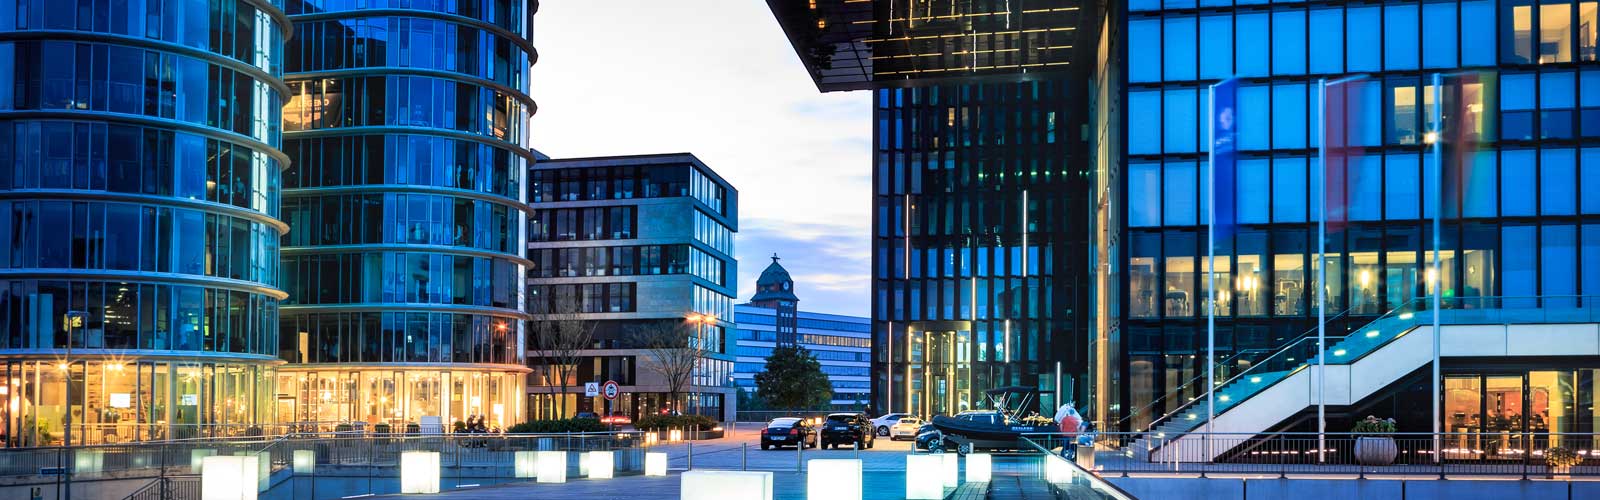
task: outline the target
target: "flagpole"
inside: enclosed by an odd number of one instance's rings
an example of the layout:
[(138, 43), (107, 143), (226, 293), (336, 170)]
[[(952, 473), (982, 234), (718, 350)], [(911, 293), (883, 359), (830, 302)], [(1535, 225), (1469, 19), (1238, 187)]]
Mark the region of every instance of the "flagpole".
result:
[(1318, 194), (1319, 209), (1318, 232), (1318, 255), (1319, 261), (1317, 295), (1318, 313), (1317, 334), (1319, 367), (1317, 371), (1318, 391), (1318, 458), (1320, 463), (1324, 458), (1325, 441), (1325, 411), (1322, 379), (1325, 356), (1320, 355), (1325, 336), (1327, 275), (1326, 246), (1326, 223), (1328, 215), (1327, 194), (1328, 190), (1327, 165), (1327, 157), (1328, 139), (1326, 123), (1328, 119), (1326, 104), (1327, 81), (1322, 79), (1319, 83), (1318, 105), (1321, 118), (1318, 123), (1320, 136), (1319, 161), (1319, 174), (1321, 181), (1321, 188)]
[[(1209, 207), (1207, 225), (1208, 272), (1207, 341), (1206, 375), (1207, 381), (1207, 433), (1216, 431), (1212, 425), (1215, 414), (1215, 377), (1214, 373), (1215, 347), (1216, 274), (1215, 263), (1216, 186), (1215, 137), (1215, 129), (1214, 120), (1211, 120), (1209, 135), (1213, 142), (1210, 161), (1209, 160), (1211, 181), (1207, 193)], [(1213, 107), (1216, 100), (1213, 96)], [(1212, 89), (1213, 95), (1216, 89)]]
[(1441, 221), (1444, 214), (1444, 196), (1442, 190), (1443, 163), (1442, 144), (1443, 138), (1439, 136), (1443, 130), (1441, 109), (1444, 105), (1443, 80), (1441, 74), (1435, 73), (1432, 80), (1434, 89), (1434, 105), (1432, 111), (1433, 130), (1432, 151), (1435, 169), (1434, 188), (1436, 197), (1432, 225), (1433, 253), (1432, 260), (1433, 279), (1431, 284), (1433, 288), (1432, 299), (1432, 377), (1431, 381), (1433, 445), (1435, 460), (1439, 459), (1439, 444), (1441, 428), (1441, 403), (1440, 386), (1442, 381), (1440, 360), (1442, 283), (1441, 262)]

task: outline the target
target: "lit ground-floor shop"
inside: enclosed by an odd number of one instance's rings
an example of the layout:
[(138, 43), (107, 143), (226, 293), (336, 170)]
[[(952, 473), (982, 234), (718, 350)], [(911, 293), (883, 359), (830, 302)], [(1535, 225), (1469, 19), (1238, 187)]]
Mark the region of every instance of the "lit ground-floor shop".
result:
[(547, 419), (570, 418), (580, 412), (591, 412), (597, 415), (623, 415), (635, 420), (644, 415), (664, 414), (676, 411), (683, 414), (695, 414), (707, 416), (720, 421), (732, 420), (733, 403), (737, 400), (733, 388), (696, 388), (691, 392), (679, 394), (676, 403), (667, 392), (632, 392), (626, 386), (615, 400), (608, 401), (602, 396), (586, 397), (583, 386), (569, 388), (567, 394), (561, 394), (557, 388), (537, 387), (528, 395), (530, 412), (529, 419)]
[(286, 365), (278, 371), (276, 407), (281, 422), (308, 429), (335, 430), (342, 424), (351, 429), (380, 430), (384, 424), (395, 432), (404, 432), (414, 424), (421, 431), (433, 432), (420, 426), (436, 420), (447, 429), (455, 423), (482, 418), (490, 429), (503, 429), (524, 420), (525, 379), (528, 369), (520, 366), (455, 364), (438, 366), (368, 366)]
[(6, 403), (0, 407), (0, 444), (7, 447), (106, 444), (140, 441), (225, 436), (261, 435), (277, 420), (273, 403), (276, 359), (260, 356), (186, 356), (182, 358), (142, 357), (90, 353), (74, 355), (70, 362), (64, 357), (46, 353), (37, 357), (19, 356), (0, 361), (0, 396)]

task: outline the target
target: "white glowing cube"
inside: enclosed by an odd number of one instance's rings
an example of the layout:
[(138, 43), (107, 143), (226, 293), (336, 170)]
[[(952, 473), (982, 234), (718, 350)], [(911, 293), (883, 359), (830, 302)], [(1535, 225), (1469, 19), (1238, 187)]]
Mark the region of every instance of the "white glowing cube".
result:
[(645, 434), (645, 443), (647, 446), (657, 444), (659, 437), (656, 432), (650, 432)]
[(959, 484), (959, 455), (955, 453), (944, 453), (939, 454), (942, 458), (940, 478), (941, 476), (942, 486), (946, 488), (956, 488)]
[(1064, 459), (1058, 456), (1052, 455), (1046, 457), (1046, 471), (1047, 481), (1051, 483), (1058, 484), (1070, 483), (1072, 480), (1072, 466)]
[(198, 474), (203, 474), (204, 463), (203, 459), (210, 456), (215, 456), (218, 450), (212, 449), (195, 449), (191, 451), (191, 461), (190, 463), (192, 472)]
[(991, 481), (992, 471), (992, 459), (990, 454), (967, 454), (967, 468), (965, 474), (965, 478), (966, 482), (971, 483), (979, 482), (986, 483)]
[(773, 476), (771, 472), (700, 470), (683, 472), (680, 482), (680, 500), (773, 500)]
[(578, 474), (581, 477), (587, 477), (589, 474), (589, 460), (590, 458), (588, 454), (581, 452), (577, 452)]
[(861, 500), (863, 495), (862, 482), (862, 461), (858, 459), (812, 459), (807, 461), (807, 500)]
[(438, 493), (440, 489), (440, 456), (439, 452), (415, 451), (402, 452), (400, 458), (401, 493)]
[(674, 442), (683, 440), (683, 435), (682, 430), (675, 429), (669, 431), (669, 440)]
[(294, 450), (292, 454), (292, 469), (295, 474), (314, 474), (316, 463), (314, 450), (303, 449), (301, 450)]
[(268, 490), (270, 486), (271, 472), (271, 455), (265, 451), (256, 454), (258, 466), (257, 484), (258, 492), (264, 492)]
[(514, 476), (517, 478), (530, 478), (537, 477), (537, 468), (538, 456), (536, 451), (516, 451), (514, 454)]
[(652, 452), (645, 454), (645, 476), (666, 476), (668, 467), (668, 457), (666, 453)]
[(75, 452), (74, 457), (74, 461), (73, 474), (77, 475), (92, 474), (98, 474), (103, 470), (104, 460), (104, 452), (100, 450), (88, 449), (80, 449)]
[(943, 462), (942, 454), (906, 455), (906, 500), (939, 500), (944, 498), (944, 481), (941, 477)]
[(615, 459), (612, 451), (589, 451), (587, 454), (588, 470), (586, 476), (592, 479), (608, 479), (613, 477), (615, 465)]
[(257, 498), (259, 475), (259, 458), (253, 455), (227, 456), (211, 455), (202, 458), (201, 491), (201, 500), (253, 500)]
[(567, 467), (567, 452), (563, 451), (537, 451), (535, 468), (538, 483), (566, 483)]

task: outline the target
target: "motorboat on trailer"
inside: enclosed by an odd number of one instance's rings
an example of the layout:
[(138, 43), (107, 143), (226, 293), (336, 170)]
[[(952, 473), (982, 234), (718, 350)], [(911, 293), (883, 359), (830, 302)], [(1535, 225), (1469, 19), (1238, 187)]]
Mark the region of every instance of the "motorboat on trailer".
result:
[[(964, 455), (976, 449), (1019, 449), (1022, 435), (1032, 433), (1053, 433), (1061, 431), (1060, 423), (1064, 415), (1077, 415), (1070, 405), (1064, 405), (1055, 418), (1034, 415), (1025, 418), (1021, 415), (1037, 398), (1037, 390), (1023, 386), (1009, 386), (984, 391), (992, 410), (976, 410), (963, 412), (955, 416), (935, 416), (931, 421), (932, 430), (927, 431), (916, 440), (927, 443), (927, 449), (934, 452), (952, 450)], [(1075, 429), (1077, 422), (1071, 422)]]

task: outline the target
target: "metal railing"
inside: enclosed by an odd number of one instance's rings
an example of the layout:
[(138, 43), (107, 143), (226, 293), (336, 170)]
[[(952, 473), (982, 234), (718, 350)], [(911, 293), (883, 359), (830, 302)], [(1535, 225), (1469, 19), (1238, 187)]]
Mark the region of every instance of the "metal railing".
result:
[(123, 500), (181, 500), (198, 499), (201, 495), (201, 485), (199, 476), (175, 476), (171, 477), (158, 477), (145, 486), (126, 496)]
[[(1441, 300), (1441, 311), (1433, 311), (1431, 297), (1414, 298), (1366, 324), (1349, 330), (1346, 336), (1331, 328), (1326, 336), (1329, 346), (1319, 345), (1315, 336), (1303, 336), (1219, 383), (1214, 393), (1216, 410), (1219, 415), (1300, 370), (1318, 363), (1324, 356), (1328, 365), (1349, 365), (1382, 348), (1416, 327), (1428, 325), (1437, 313), (1442, 325), (1600, 323), (1600, 296), (1531, 296), (1527, 297), (1454, 297)], [(1151, 424), (1152, 433), (1147, 438), (1195, 429), (1205, 421), (1189, 412), (1204, 407), (1210, 396), (1189, 399)]]
[[(1101, 433), (1093, 437), (1093, 460), (1097, 473), (1110, 476), (1154, 474), (1274, 476), (1333, 474), (1356, 476), (1511, 476), (1520, 478), (1557, 476), (1600, 477), (1600, 433), (1507, 432), (1489, 433), (1456, 432), (1452, 433), (1397, 433), (1385, 436), (1348, 433), (1287, 433), (1265, 434), (1190, 433), (1133, 441), (1128, 433)], [(1579, 462), (1565, 469), (1553, 466), (1545, 460), (1553, 447), (1573, 452)], [(1028, 439), (1046, 450), (1057, 450), (1069, 437), (1059, 434), (1029, 434)], [(1128, 448), (1133, 443), (1143, 443), (1140, 450)]]
[(825, 418), (830, 413), (849, 413), (844, 411), (821, 409), (822, 410), (796, 410), (792, 411), (780, 410), (759, 410), (747, 411), (741, 410), (736, 413), (736, 421), (740, 423), (767, 423), (774, 419), (792, 417), (798, 418), (815, 419)]
[(1025, 467), (1024, 474), (1043, 480), (1050, 484), (1057, 498), (1064, 498), (1070, 500), (1137, 500), (1133, 496), (1103, 478), (1098, 474), (1084, 468), (1075, 462), (1053, 453), (1049, 447), (1029, 437), (1023, 437), (1018, 439), (1024, 451), (1031, 451), (1039, 456), (1039, 460), (1028, 463), (1032, 467)]

